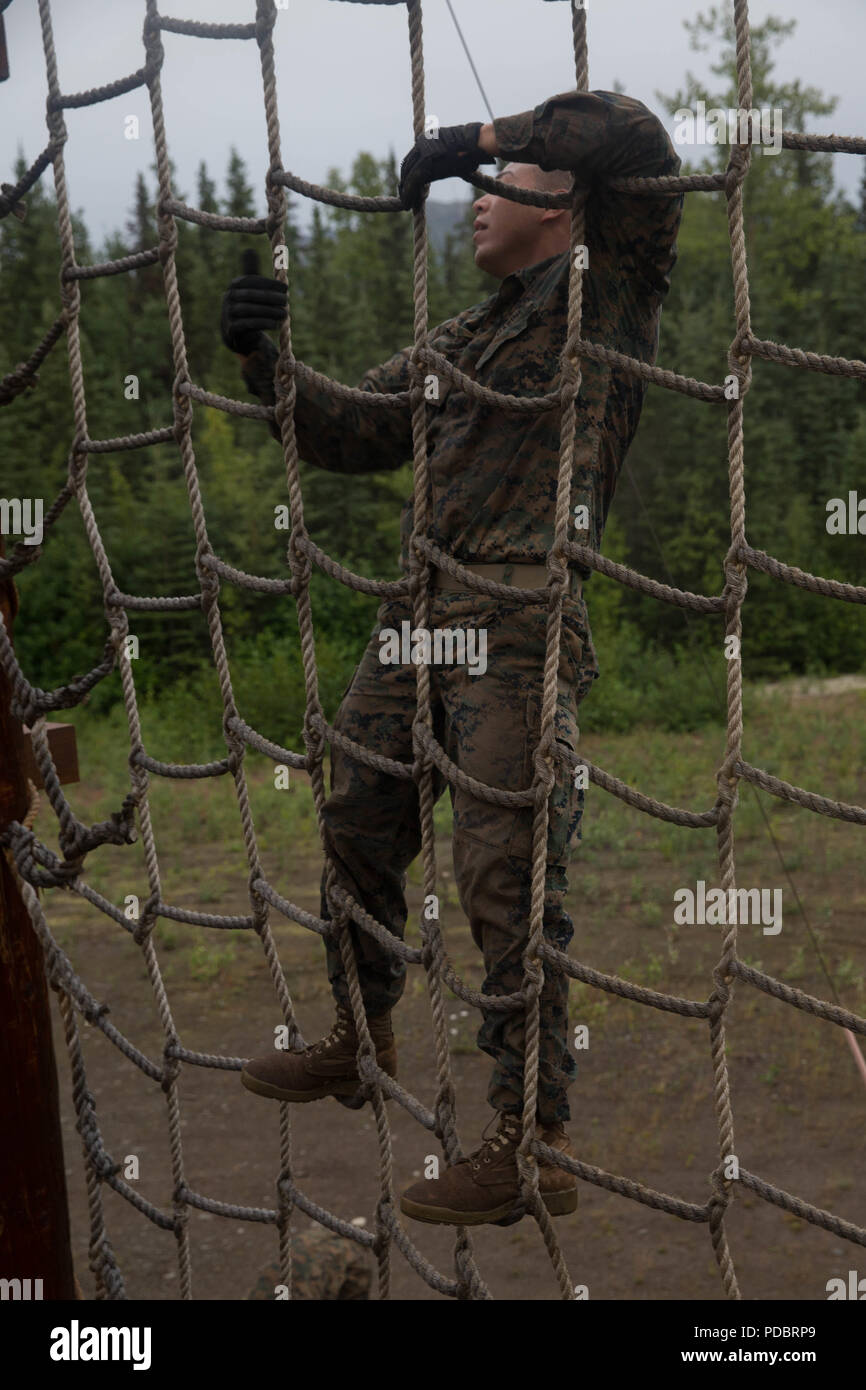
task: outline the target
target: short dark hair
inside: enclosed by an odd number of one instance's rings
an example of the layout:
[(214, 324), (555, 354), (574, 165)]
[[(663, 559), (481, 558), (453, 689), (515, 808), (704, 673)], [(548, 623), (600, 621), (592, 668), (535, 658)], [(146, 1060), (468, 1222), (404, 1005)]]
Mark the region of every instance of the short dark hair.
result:
[(536, 186), (540, 191), (549, 192), (567, 191), (572, 193), (574, 189), (574, 175), (572, 171), (559, 169), (550, 171), (543, 170), (538, 166), (533, 166), (536, 170)]

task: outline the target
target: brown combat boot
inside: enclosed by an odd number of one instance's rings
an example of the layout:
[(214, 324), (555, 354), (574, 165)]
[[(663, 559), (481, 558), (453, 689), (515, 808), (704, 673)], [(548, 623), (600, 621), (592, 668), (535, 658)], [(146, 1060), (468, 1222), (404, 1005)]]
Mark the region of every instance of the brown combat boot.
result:
[[(241, 1072), (242, 1085), (256, 1094), (283, 1101), (304, 1102), (332, 1096), (339, 1098), (355, 1096), (361, 1084), (356, 1063), (358, 1041), (351, 1011), (338, 1004), (335, 1025), (328, 1036), (300, 1052), (276, 1050), (267, 1055), (250, 1060)], [(377, 1063), (389, 1076), (396, 1077), (396, 1050), (389, 1013), (368, 1020), (368, 1026), (376, 1052)]]
[[(447, 1168), (438, 1179), (423, 1179), (406, 1188), (401, 1198), (401, 1211), (417, 1220), (437, 1224), (512, 1224), (511, 1213), (519, 1197), (519, 1180), (516, 1156), (522, 1133), (521, 1119), (517, 1115), (502, 1113), (495, 1133), (468, 1157)], [(573, 1212), (577, 1206), (577, 1181), (573, 1175), (539, 1158), (539, 1190), (547, 1210), (554, 1216)], [(551, 1126), (538, 1125), (536, 1132), (538, 1140), (576, 1159), (563, 1122)]]

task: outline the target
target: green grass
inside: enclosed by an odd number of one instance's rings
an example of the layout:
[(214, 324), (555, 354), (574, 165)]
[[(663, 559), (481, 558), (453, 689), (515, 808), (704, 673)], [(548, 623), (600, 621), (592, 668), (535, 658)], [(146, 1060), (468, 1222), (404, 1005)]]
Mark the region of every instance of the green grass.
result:
[[(675, 977), (686, 962), (701, 963), (696, 975), (701, 991), (709, 987), (704, 963), (719, 946), (718, 934), (695, 935), (701, 928), (672, 929), (673, 891), (700, 879), (719, 884), (716, 830), (683, 828), (639, 813), (593, 784), (587, 791), (582, 841), (571, 867), (569, 908), (577, 924), (572, 952), (587, 960), (608, 933), (639, 931), (615, 972), (640, 984), (685, 993), (695, 984)], [(783, 931), (775, 938), (740, 930), (741, 957), (805, 990), (826, 996), (829, 991), (786, 876), (786, 868), (801, 892), (813, 934), (823, 948), (845, 1007), (863, 1010), (864, 962), (851, 952), (848, 920), (866, 906), (866, 894), (857, 876), (862, 857), (862, 828), (798, 809), (741, 781), (734, 826), (739, 886), (781, 885), (784, 897)], [(150, 777), (149, 798), (165, 901), (215, 912), (247, 912), (249, 868), (233, 778), (228, 775), (191, 782)], [(746, 688), (744, 758), (791, 782), (842, 800), (866, 802), (866, 694), (854, 691), (841, 698), (795, 700)], [(726, 732), (722, 721), (685, 733), (643, 726), (616, 733), (582, 733), (581, 747), (594, 763), (661, 801), (693, 810), (708, 810), (715, 799), (715, 773), (725, 753)], [(271, 760), (250, 752), (245, 761), (245, 773), (258, 844), (266, 874), (286, 892), (301, 872), (307, 891), (320, 871), (321, 857), (312, 788), (292, 770), (288, 790), (276, 790)], [(81, 781), (67, 788), (73, 807), (86, 824), (108, 818), (129, 790), (127, 729), (119, 710), (101, 716), (85, 706), (70, 712), (77, 728)], [(116, 904), (133, 892), (143, 904), (149, 893), (141, 838), (134, 846), (104, 847), (87, 858), (85, 881)], [(160, 920), (155, 942), (201, 982), (232, 971), (231, 943), (208, 934), (200, 950), (201, 929)], [(198, 725), (163, 728), (150, 710), (144, 744), (153, 757), (194, 761), (218, 754)], [(453, 828), (450, 799), (446, 792), (435, 808), (440, 899), (452, 922), (462, 919), (447, 840)], [(604, 1022), (610, 999), (574, 982), (571, 999), (581, 1003), (580, 1021)], [(68, 894), (52, 890), (45, 896), (60, 932), (86, 909)], [(50, 844), (56, 842), (55, 822), (44, 801), (36, 832)], [(416, 892), (423, 880), (420, 858), (410, 867), (409, 882)], [(767, 830), (768, 823), (782, 853), (782, 865)]]

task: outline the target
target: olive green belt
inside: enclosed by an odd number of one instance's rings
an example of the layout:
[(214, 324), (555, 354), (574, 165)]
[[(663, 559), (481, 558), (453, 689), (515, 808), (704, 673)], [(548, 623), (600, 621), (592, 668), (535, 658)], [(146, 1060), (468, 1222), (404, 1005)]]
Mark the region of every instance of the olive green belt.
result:
[[(539, 589), (547, 586), (549, 577), (546, 565), (513, 563), (465, 563), (463, 568), (489, 581), (526, 589)], [(437, 570), (434, 577), (434, 586), (437, 590), (450, 591), (467, 591), (465, 583), (443, 570)], [(574, 598), (580, 597), (582, 592), (582, 579), (574, 570), (570, 570), (570, 595)]]

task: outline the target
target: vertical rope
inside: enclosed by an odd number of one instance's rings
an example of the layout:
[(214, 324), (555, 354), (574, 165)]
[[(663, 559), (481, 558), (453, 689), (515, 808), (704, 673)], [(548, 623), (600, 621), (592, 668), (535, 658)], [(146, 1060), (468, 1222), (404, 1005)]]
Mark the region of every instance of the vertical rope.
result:
[[(576, 401), (582, 378), (575, 346), (581, 332), (583, 269), (578, 263), (577, 248), (583, 244), (585, 225), (583, 193), (576, 188), (572, 206), (566, 343), (561, 360), (562, 394), (559, 467), (554, 522), (554, 540), (547, 562), (550, 589), (539, 740), (534, 756), (535, 804), (529, 939), (523, 955), (524, 973), (523, 987), (527, 995), (525, 1031), (523, 1131), (517, 1156), (522, 1202), (531, 1210), (540, 1227), (564, 1300), (573, 1298), (572, 1282), (549, 1214), (540, 1195), (538, 1162), (531, 1148), (536, 1131), (540, 1043), (540, 999), (544, 983), (544, 967), (537, 950), (542, 940), (546, 882), (549, 799), (555, 780), (553, 753), (558, 686), (563, 601), (569, 586), (569, 569), (563, 557), (567, 543), (576, 431)], [(576, 90), (588, 89), (588, 62), (585, 11), (572, 4)]]
[[(277, 265), (277, 249), (284, 244), (288, 203), (286, 188), (272, 181), (272, 171), (281, 167), (281, 143), (272, 30), (277, 17), (273, 0), (256, 0), (256, 39), (259, 47), (269, 158), (265, 187), (268, 206), (268, 231), (271, 248), (271, 275), (288, 285), (288, 271)], [(294, 386), (291, 320), (287, 293), (287, 314), (280, 333), (280, 355), (276, 369), (281, 382), (288, 373), (292, 395), (286, 404), (282, 433), (292, 526), (287, 560), (292, 563), (291, 543), (296, 537), (295, 522), (301, 535), (305, 535), (294, 421)], [(288, 1189), (292, 1176), (291, 1153), (291, 1109), (288, 1103), (279, 1104), (280, 1174), (277, 1184), (279, 1211), (278, 1223), (280, 1278), (293, 1298), (291, 1224), (293, 1205)], [(305, 708), (319, 711), (314, 641), (309, 600), (310, 567), (307, 562), (299, 588), (299, 624), (308, 700)], [(289, 1028), (288, 1045), (292, 1050), (302, 1042), (268, 921), (266, 904), (250, 886), (261, 910), (261, 939)], [(315, 764), (314, 791), (317, 809), (323, 801), (323, 742), (320, 738), (307, 749)], [(304, 598), (306, 626), (301, 619), (300, 594)], [(260, 876), (251, 863), (251, 884)]]
[(82, 1138), (90, 1225), (90, 1237), (88, 1249), (88, 1262), (96, 1284), (96, 1301), (126, 1299), (124, 1283), (116, 1263), (105, 1226), (102, 1199), (102, 1177), (97, 1171), (85, 1135), (93, 1120), (94, 1103), (86, 1082), (86, 1075), (78, 1028), (73, 1005), (66, 991), (62, 987), (56, 989), (72, 1076), (72, 1098), (77, 1117), (77, 1127)]
[[(744, 398), (751, 379), (750, 361), (740, 350), (750, 331), (750, 305), (743, 216), (743, 182), (750, 166), (751, 148), (732, 144), (725, 188), (726, 192), (735, 300), (736, 334), (729, 353), (729, 366), (738, 383), (737, 397), (728, 403), (728, 431), (731, 544), (725, 560), (726, 588), (726, 639), (736, 642), (736, 654), (727, 659), (727, 735), (725, 759), (716, 776), (720, 805), (717, 826), (717, 843), (721, 880), (726, 903), (730, 903), (736, 886), (734, 842), (734, 814), (738, 798), (735, 765), (741, 757), (743, 724), (741, 643), (742, 633), (742, 607), (747, 587), (746, 568), (739, 555), (745, 540), (744, 448), (743, 423)], [(710, 1039), (719, 1140), (719, 1165), (712, 1175), (710, 1235), (727, 1296), (737, 1301), (741, 1297), (724, 1226), (725, 1213), (734, 1193), (733, 1179), (725, 1176), (725, 1163), (734, 1153), (733, 1118), (726, 1053), (725, 1014), (733, 993), (731, 965), (737, 954), (737, 921), (727, 921), (719, 961), (713, 972), (714, 988), (709, 1000), (714, 1009), (710, 1021)], [(747, 0), (734, 0), (739, 108), (747, 111), (753, 106)]]
[[(415, 629), (427, 629), (430, 610), (430, 566), (418, 543), (427, 537), (431, 520), (430, 502), (432, 487), (428, 461), (427, 418), (419, 350), (426, 345), (428, 333), (427, 275), (428, 265), (426, 214), (423, 202), (413, 213), (414, 262), (413, 267), (414, 345), (411, 359), (413, 384), (410, 389), (414, 470), (413, 525), (409, 550), (409, 582)], [(437, 1067), (436, 1128), (449, 1166), (463, 1157), (456, 1125), (456, 1092), (453, 1081), (442, 987), (444, 944), (438, 914), (432, 920), (420, 919), (424, 945), (423, 958), (430, 999)], [(437, 872), (435, 847), (433, 765), (418, 736), (422, 728), (432, 732), (431, 684), (429, 664), (420, 662), (416, 664), (417, 706), (413, 729), (415, 755), (414, 774), (418, 784), (425, 900), (436, 895)], [(416, 140), (425, 133), (425, 103), (421, 0), (407, 0), (410, 49), (413, 129)], [(454, 1254), (458, 1283), (458, 1298), (489, 1297), (475, 1264), (467, 1228), (458, 1226)]]
[[(119, 670), (130, 739), (130, 777), (142, 838), (149, 892), (136, 932), (165, 1033), (162, 1086), (166, 1095), (181, 1298), (191, 1298), (187, 1190), (184, 1176), (176, 1049), (180, 1046), (151, 935), (163, 900), (148, 798), (148, 776), (139, 759), (144, 750), (131, 662), (126, 648), (128, 625), (87, 490), (88, 434), (79, 324), (80, 295), (63, 151), (66, 139), (49, 0), (38, 0), (50, 102), (47, 115), (57, 197), (63, 317), (66, 329), (74, 428), (69, 454), (67, 497), (74, 491), (102, 585), (111, 650)], [(523, 986), (526, 999), (522, 1131), (517, 1153), (519, 1200), (514, 1214), (530, 1211), (539, 1226), (564, 1298), (572, 1298), (571, 1282), (549, 1214), (540, 1196), (538, 1164), (532, 1150), (537, 1121), (543, 935), (549, 796), (555, 781), (553, 754), (563, 606), (569, 577), (566, 553), (581, 379), (582, 271), (574, 254), (585, 238), (584, 198), (576, 192), (571, 217), (567, 336), (561, 359), (561, 428), (553, 543), (547, 557), (549, 592), (539, 738), (534, 754), (534, 815), (530, 920), (523, 960)], [(156, 150), (159, 242), (174, 361), (174, 434), (182, 458), (196, 537), (196, 566), (223, 700), (224, 728), (247, 854), (252, 913), (294, 1047), (304, 1045), (268, 922), (267, 904), (253, 884), (263, 878), (243, 766), (246, 746), (233, 729), (237, 717), (219, 611), (219, 577), (205, 562), (211, 555), (191, 437), (192, 401), (175, 260), (177, 241), (161, 90), (162, 42), (157, 0), (147, 0), (143, 35)], [(744, 397), (751, 383), (749, 287), (743, 214), (743, 188), (752, 157), (749, 142), (733, 146), (725, 179), (737, 329), (727, 359), (740, 389), (727, 406), (731, 543), (725, 558), (726, 638), (741, 641), (747, 570), (745, 562)], [(306, 698), (304, 737), (320, 832), (324, 802), (324, 750), (310, 593), (311, 580), (294, 417), (297, 384), (289, 314), (280, 330), (276, 417), (280, 425), (292, 525), (287, 557), (295, 583)], [(73, 1100), (84, 1147), (90, 1228), (89, 1256), (99, 1298), (124, 1298), (126, 1293), (105, 1228), (101, 1184), (116, 1171), (102, 1148), (74, 1010), (75, 996), (59, 965), (60, 954), (46, 928), (41, 934), (49, 980), (58, 993), (73, 1081)], [(414, 468), (413, 524), (409, 557), (409, 588), (416, 627), (428, 627), (431, 568), (422, 548), (431, 524), (431, 487), (421, 353), (428, 340), (426, 216), (422, 205), (413, 215), (414, 340), (410, 391)], [(741, 1298), (723, 1221), (735, 1189), (723, 1168), (734, 1147), (733, 1117), (725, 1050), (725, 1024), (737, 947), (736, 922), (727, 922), (714, 975), (709, 1027), (720, 1154), (708, 1207), (712, 1245), (728, 1297)], [(375, 1060), (346, 913), (336, 911), (332, 929), (341, 950), (357, 1032), (362, 1091), (372, 1102), (379, 1148), (380, 1186), (375, 1236), (380, 1298), (390, 1295), (390, 1244), (395, 1235), (417, 1270), (420, 1261), (394, 1213), (392, 1143), (382, 1090), (364, 1064)], [(440, 922), (421, 922), (437, 1062), (435, 1126), (449, 1164), (461, 1158), (442, 986), (447, 960)], [(238, 26), (259, 45), (269, 152), (266, 229), (274, 253), (286, 234), (287, 197), (282, 170), (273, 47), (275, 0), (256, 0), (256, 26)], [(735, 891), (734, 818), (743, 737), (742, 664), (739, 650), (728, 662), (726, 748), (718, 782), (717, 849), (726, 903)], [(430, 665), (417, 664), (413, 775), (418, 783), (425, 898), (436, 890), (433, 764), (423, 739), (433, 726)], [(45, 718), (40, 714), (31, 727), (34, 755), (60, 826), (60, 845), (68, 860), (80, 846), (83, 829), (62, 793), (49, 746)], [(289, 1105), (280, 1105), (279, 1274), (291, 1288), (291, 1134)], [(423, 133), (425, 118), (421, 2), (407, 0), (415, 136)], [(734, 0), (739, 110), (753, 109), (747, 0)], [(456, 1292), (461, 1300), (491, 1297), (476, 1268), (467, 1231), (458, 1226), (455, 1246)], [(571, 0), (577, 90), (588, 90), (586, 11)], [(22, 892), (35, 927), (41, 914), (34, 888), (22, 879)], [(335, 867), (326, 854), (326, 894), (335, 884)], [(434, 1288), (445, 1282), (429, 1267), (422, 1272)], [(593, 448), (594, 422), (589, 420), (584, 443)], [(283, 267), (273, 273), (287, 283)], [(25, 689), (20, 671), (16, 691)]]
[[(150, 935), (155, 918), (152, 911), (161, 896), (158, 863), (147, 798), (147, 775), (135, 760), (135, 752), (143, 746), (132, 670), (125, 639), (128, 634), (127, 614), (109, 598), (116, 588), (86, 486), (87, 454), (80, 446), (88, 439), (84, 379), (79, 330), (80, 292), (77, 280), (64, 278), (75, 268), (75, 246), (63, 155), (67, 134), (59, 100), (61, 95), (49, 0), (38, 0), (49, 96), (47, 121), (56, 152), (53, 160), (61, 254), (61, 292), (67, 323), (67, 349), (75, 431), (70, 453), (69, 482), (75, 493), (103, 589), (105, 609), (120, 672), (130, 740), (130, 775), (136, 796), (150, 893), (138, 934), (166, 1038), (166, 1048), (178, 1040)], [(165, 1052), (163, 1082), (168, 1102), (180, 1283), (183, 1297), (191, 1297), (185, 1206), (178, 1196), (185, 1185), (179, 1122), (174, 1085), (178, 1063)]]

